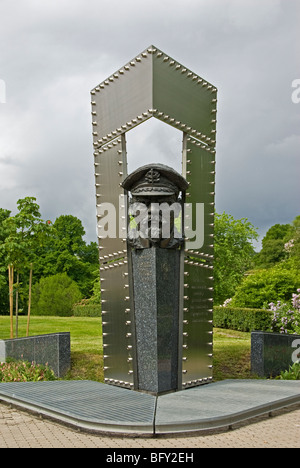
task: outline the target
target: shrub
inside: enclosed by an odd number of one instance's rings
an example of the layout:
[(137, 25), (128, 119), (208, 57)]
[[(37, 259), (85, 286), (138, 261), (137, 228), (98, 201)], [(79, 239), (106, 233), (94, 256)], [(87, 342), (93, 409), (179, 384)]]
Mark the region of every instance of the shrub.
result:
[(5, 363), (0, 363), (0, 382), (18, 382), (56, 380), (55, 374), (51, 368), (47, 364), (45, 365), (31, 363), (27, 361), (16, 361), (12, 359)]
[(32, 314), (35, 315), (58, 316), (71, 316), (73, 304), (74, 304), (80, 300), (81, 296), (79, 288), (75, 282), (68, 277), (66, 273), (60, 273), (53, 276), (43, 278), (33, 287), (32, 298)]
[(265, 305), (263, 304), (272, 302), (275, 298), (280, 301), (288, 301), (294, 292), (300, 284), (300, 275), (298, 271), (283, 269), (280, 265), (269, 269), (256, 271), (248, 276), (240, 285), (237, 289), (231, 304), (233, 307), (252, 308), (261, 308)]
[(278, 377), (282, 380), (300, 380), (300, 362), (295, 362), (291, 367), (290, 365), (289, 370), (281, 372), (280, 377)]
[(218, 307), (214, 307), (214, 317), (213, 321), (215, 327), (224, 328), (241, 331), (248, 332), (255, 330), (271, 331), (273, 313), (268, 310), (262, 309), (252, 309), (242, 308), (224, 307), (220, 306)]
[(272, 331), (282, 333), (288, 333), (290, 334), (299, 333), (300, 329), (300, 289), (297, 289), (298, 294), (293, 294), (289, 305), (285, 303), (281, 303), (281, 301), (277, 301), (277, 304), (271, 303), (269, 305), (270, 309), (273, 313), (272, 326)]
[(82, 305), (78, 304), (80, 305), (75, 305), (73, 308), (73, 315), (77, 317), (101, 317), (101, 305), (93, 304)]

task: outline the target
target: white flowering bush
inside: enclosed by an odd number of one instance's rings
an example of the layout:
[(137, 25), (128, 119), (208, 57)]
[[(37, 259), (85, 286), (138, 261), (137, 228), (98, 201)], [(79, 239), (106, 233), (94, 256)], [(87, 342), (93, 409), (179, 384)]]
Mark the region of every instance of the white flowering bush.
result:
[(292, 299), (290, 305), (282, 302), (278, 300), (276, 304), (272, 302), (269, 305), (270, 310), (274, 312), (272, 323), (272, 332), (278, 332), (282, 334), (300, 334), (300, 289), (298, 289), (296, 294), (292, 294)]

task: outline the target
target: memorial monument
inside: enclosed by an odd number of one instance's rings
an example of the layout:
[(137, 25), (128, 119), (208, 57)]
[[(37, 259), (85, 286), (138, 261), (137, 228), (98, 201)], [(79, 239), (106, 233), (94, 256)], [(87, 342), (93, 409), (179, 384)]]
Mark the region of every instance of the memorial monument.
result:
[[(92, 90), (92, 117), (99, 246), (104, 358), (104, 374), (106, 383), (136, 390), (159, 394), (209, 383), (212, 379), (214, 203), (217, 90), (214, 86), (155, 47), (151, 46)], [(154, 155), (152, 161), (142, 161), (142, 166), (131, 174), (127, 174), (126, 132), (152, 117), (178, 129), (183, 133), (182, 174), (178, 174), (174, 169), (157, 163)]]

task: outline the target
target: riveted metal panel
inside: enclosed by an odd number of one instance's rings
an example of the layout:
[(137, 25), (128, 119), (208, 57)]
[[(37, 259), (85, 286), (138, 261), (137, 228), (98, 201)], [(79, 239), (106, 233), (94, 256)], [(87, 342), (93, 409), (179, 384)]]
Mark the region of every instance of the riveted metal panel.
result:
[(125, 135), (114, 140), (109, 144), (98, 149), (94, 152), (95, 160), (95, 183), (96, 189), (97, 221), (98, 239), (100, 254), (100, 263), (105, 263), (114, 259), (127, 256), (126, 229), (127, 220), (126, 216), (126, 197), (123, 189), (120, 185), (126, 176), (127, 172), (126, 150)]
[(129, 130), (152, 116), (152, 52), (146, 51), (131, 61), (93, 89), (91, 93), (94, 146), (102, 145), (119, 135)]
[[(186, 194), (186, 203), (185, 226), (192, 227), (199, 237), (203, 236), (203, 245), (199, 246), (195, 239), (191, 238), (186, 241), (186, 251), (195, 256), (199, 256), (208, 261), (213, 260), (214, 248), (214, 218), (215, 206), (214, 202), (215, 198), (215, 150), (199, 141), (190, 137), (185, 136), (185, 149), (184, 174), (189, 184)], [(204, 212), (197, 213), (197, 204), (202, 205)]]
[(93, 130), (93, 143), (95, 148), (99, 147), (133, 128), (149, 118), (154, 117), (199, 139), (209, 145), (214, 145), (216, 138), (216, 121), (215, 108), (217, 91), (214, 86), (155, 47), (151, 46), (94, 88), (91, 92), (92, 120)]
[(100, 267), (101, 285), (102, 315), (103, 337), (104, 369), (105, 382), (108, 383), (133, 388), (134, 384), (134, 350), (133, 346), (134, 340), (134, 328), (132, 324), (131, 311), (130, 306), (128, 264), (127, 260), (117, 262), (113, 262)]
[(213, 300), (212, 295), (213, 281), (212, 266), (186, 258), (184, 265), (184, 298), (183, 321), (182, 376), (182, 387), (185, 388), (210, 382), (212, 379), (212, 356), (213, 326), (212, 322), (213, 316)]
[(167, 123), (205, 142), (209, 145), (214, 145), (216, 136), (216, 118), (214, 112), (216, 100), (216, 88), (212, 85), (176, 61), (160, 51), (157, 51), (153, 56), (153, 107), (155, 110), (154, 116)]
[[(203, 245), (193, 249), (194, 244), (191, 240), (186, 241), (184, 267), (184, 304), (183, 311), (182, 386), (185, 388), (210, 382), (212, 378), (213, 312), (213, 265), (214, 243), (214, 210), (215, 156), (215, 149), (195, 139), (184, 135), (184, 145), (183, 172), (189, 184), (186, 194), (186, 202), (188, 206), (185, 215), (185, 227), (192, 224), (193, 229), (199, 234), (199, 229), (203, 234)], [(195, 219), (197, 203), (203, 207), (202, 218)]]

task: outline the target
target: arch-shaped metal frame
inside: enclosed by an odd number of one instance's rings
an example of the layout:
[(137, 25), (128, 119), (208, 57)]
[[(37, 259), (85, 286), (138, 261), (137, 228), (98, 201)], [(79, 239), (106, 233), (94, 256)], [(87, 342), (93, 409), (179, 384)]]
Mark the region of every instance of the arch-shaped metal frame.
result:
[[(206, 383), (212, 379), (212, 332), (213, 286), (214, 202), (217, 88), (154, 46), (150, 46), (128, 63), (110, 76), (91, 91), (91, 97), (97, 209), (102, 302), (105, 382), (130, 388), (137, 388), (135, 366), (134, 343), (135, 335), (130, 304), (131, 290), (127, 253), (126, 228), (121, 222), (126, 219), (126, 195), (120, 185), (127, 175), (126, 133), (150, 118), (155, 118), (176, 128), (183, 132), (182, 174), (190, 184), (185, 197), (192, 210), (186, 215), (190, 217), (197, 203), (204, 207), (203, 227), (204, 231), (204, 241), (201, 247), (193, 249), (190, 240), (186, 240), (182, 270), (182, 311), (179, 341), (179, 389)], [(119, 224), (115, 239), (103, 236), (101, 204), (112, 203), (118, 211)]]

